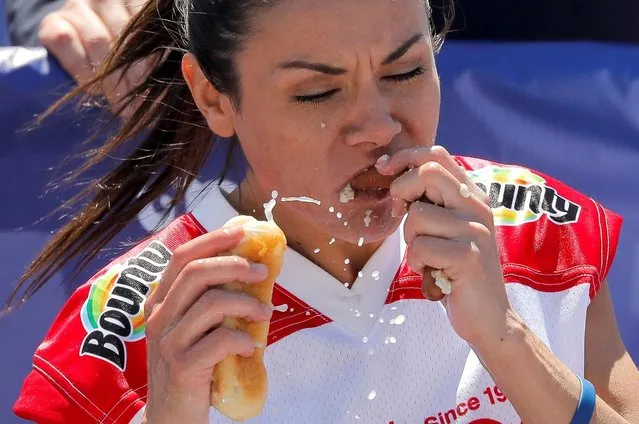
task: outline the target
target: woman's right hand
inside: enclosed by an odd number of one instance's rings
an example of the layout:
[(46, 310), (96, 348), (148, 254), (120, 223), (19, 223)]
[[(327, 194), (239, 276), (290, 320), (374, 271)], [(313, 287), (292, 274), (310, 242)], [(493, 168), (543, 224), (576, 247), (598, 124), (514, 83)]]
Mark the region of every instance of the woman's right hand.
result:
[(254, 283), (262, 282), (267, 276), (266, 265), (252, 263), (243, 258), (234, 256), (218, 256), (233, 248), (242, 238), (244, 234), (240, 226), (213, 231), (188, 242), (176, 249), (159, 285), (145, 303), (147, 350), (148, 393), (144, 422), (151, 424), (185, 422), (197, 424), (208, 423), (211, 389), (210, 383), (213, 369), (216, 364), (229, 355), (251, 356), (256, 346), (254, 340), (246, 333), (218, 326), (225, 317), (242, 317), (254, 321), (269, 321), (273, 308), (246, 294), (224, 290), (221, 285), (235, 281)]

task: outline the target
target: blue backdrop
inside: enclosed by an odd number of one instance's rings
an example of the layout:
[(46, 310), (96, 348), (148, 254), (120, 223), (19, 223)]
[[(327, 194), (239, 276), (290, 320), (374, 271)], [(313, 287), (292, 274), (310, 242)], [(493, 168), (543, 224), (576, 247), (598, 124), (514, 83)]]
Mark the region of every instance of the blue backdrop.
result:
[[(485, 157), (498, 161), (527, 165), (560, 179), (595, 198), (611, 209), (624, 215), (625, 221), (616, 259), (609, 277), (618, 319), (624, 339), (635, 360), (639, 361), (639, 221), (639, 47), (598, 44), (470, 44), (449, 42), (438, 59), (442, 82), (443, 107), (438, 142), (456, 153)], [(60, 174), (58, 163), (77, 149), (77, 143), (88, 135), (87, 123), (96, 121), (90, 116), (79, 117), (70, 111), (59, 115), (43, 127), (31, 132), (20, 131), (27, 123), (69, 87), (69, 79), (44, 51), (0, 47), (0, 198), (7, 203), (0, 213), (0, 266), (3, 271), (0, 286), (0, 299), (4, 299), (25, 266), (60, 223), (56, 218), (38, 221), (78, 188), (74, 187), (45, 194), (45, 187)], [(68, 294), (66, 287), (78, 282), (69, 280), (67, 272), (60, 272), (52, 282), (21, 309), (0, 322), (0, 423), (18, 422), (9, 412), (24, 377), (30, 368), (32, 354)], [(119, 241), (141, 235), (157, 222), (153, 212), (163, 204), (161, 199), (121, 236)], [(114, 247), (105, 251), (98, 260), (102, 264), (117, 253)], [(0, 46), (4, 35), (0, 22)]]

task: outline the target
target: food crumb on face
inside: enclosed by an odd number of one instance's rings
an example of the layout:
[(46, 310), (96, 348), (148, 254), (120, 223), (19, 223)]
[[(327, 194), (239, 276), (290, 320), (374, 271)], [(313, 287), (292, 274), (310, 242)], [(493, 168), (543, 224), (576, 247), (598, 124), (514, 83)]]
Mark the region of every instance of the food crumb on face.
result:
[(340, 192), (340, 202), (344, 204), (345, 204), (354, 199), (355, 195), (355, 193), (349, 182)]

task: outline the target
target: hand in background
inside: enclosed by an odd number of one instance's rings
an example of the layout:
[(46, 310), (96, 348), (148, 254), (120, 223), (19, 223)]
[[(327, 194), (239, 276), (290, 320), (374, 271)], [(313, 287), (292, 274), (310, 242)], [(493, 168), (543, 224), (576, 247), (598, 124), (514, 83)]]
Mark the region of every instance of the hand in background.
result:
[[(41, 44), (51, 52), (59, 61), (64, 69), (80, 84), (88, 81), (104, 61), (118, 36), (132, 17), (143, 6), (144, 0), (66, 0), (62, 8), (45, 16), (42, 21), (38, 35)], [(140, 80), (147, 70), (147, 64), (142, 62), (128, 71), (120, 82), (121, 74), (117, 73), (109, 76), (104, 84), (104, 95), (114, 111), (118, 100), (128, 93)]]

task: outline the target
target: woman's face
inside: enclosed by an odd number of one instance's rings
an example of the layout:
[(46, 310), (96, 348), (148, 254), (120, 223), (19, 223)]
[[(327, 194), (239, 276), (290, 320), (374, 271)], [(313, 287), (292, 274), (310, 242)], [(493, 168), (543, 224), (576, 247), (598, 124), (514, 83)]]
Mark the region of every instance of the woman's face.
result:
[[(386, 184), (379, 182), (375, 172), (356, 177), (374, 164), (379, 157), (407, 147), (433, 145), (439, 114), (440, 93), (424, 0), (279, 0), (274, 6), (259, 13), (254, 23), (254, 32), (237, 58), (241, 89), (241, 107), (233, 119), (235, 129), (259, 187), (252, 187), (267, 201), (275, 189), (281, 197), (307, 196), (322, 202), (320, 207), (311, 203), (279, 202), (276, 208), (286, 208), (328, 235), (355, 243), (362, 237), (368, 242), (381, 240), (396, 229), (401, 220), (391, 217), (391, 201)], [(356, 197), (346, 203), (340, 202), (340, 193), (350, 182)]]

